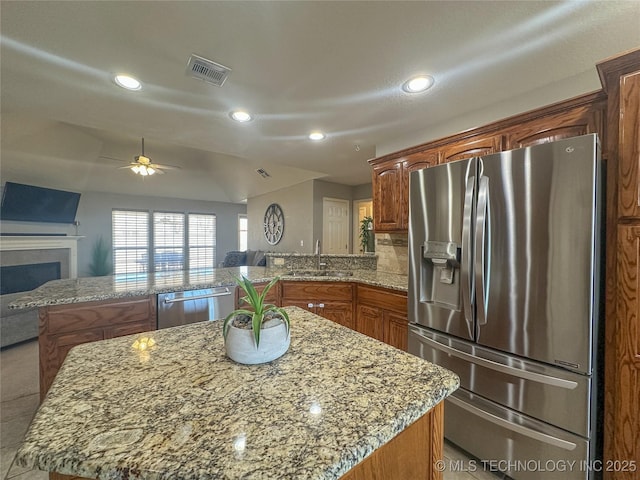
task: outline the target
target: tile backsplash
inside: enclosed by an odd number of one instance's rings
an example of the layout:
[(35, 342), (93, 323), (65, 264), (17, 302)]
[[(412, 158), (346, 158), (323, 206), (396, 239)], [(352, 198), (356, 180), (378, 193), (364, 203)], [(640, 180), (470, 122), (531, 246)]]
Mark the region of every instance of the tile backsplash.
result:
[(408, 275), (408, 233), (377, 233), (375, 236), (376, 243), (375, 252), (378, 258), (377, 265), (377, 270), (390, 273)]

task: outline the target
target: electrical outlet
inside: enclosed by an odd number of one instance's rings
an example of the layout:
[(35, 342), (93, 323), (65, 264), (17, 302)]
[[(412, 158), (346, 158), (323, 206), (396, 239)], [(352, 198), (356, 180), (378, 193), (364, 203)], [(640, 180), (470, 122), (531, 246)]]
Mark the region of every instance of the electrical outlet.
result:
[(300, 246), (303, 247), (304, 245), (304, 241), (302, 240), (300, 240)]
[(274, 258), (274, 265), (280, 266), (285, 264), (285, 259), (283, 258)]

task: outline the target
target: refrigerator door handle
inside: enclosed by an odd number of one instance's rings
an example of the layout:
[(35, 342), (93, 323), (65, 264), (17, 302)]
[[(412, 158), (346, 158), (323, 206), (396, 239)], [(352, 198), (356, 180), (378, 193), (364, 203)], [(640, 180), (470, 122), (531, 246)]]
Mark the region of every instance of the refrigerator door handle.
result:
[(486, 176), (482, 176), (479, 181), (478, 201), (477, 206), (474, 256), (475, 260), (476, 300), (478, 321), (478, 325), (483, 325), (487, 323), (487, 309), (490, 273), (489, 264), (490, 259), (486, 250), (487, 239), (490, 241), (489, 194), (489, 181)]
[(505, 419), (487, 412), (479, 408), (461, 400), (452, 395), (446, 399), (459, 407), (466, 410), (475, 415), (485, 420), (495, 424), (501, 427), (528, 437), (538, 441), (571, 451), (577, 447), (576, 443), (571, 442), (513, 423)]
[(452, 356), (457, 357), (474, 364), (516, 377), (552, 386), (573, 390), (578, 386), (577, 382), (563, 379), (539, 373), (523, 370), (507, 366), (497, 362), (466, 353), (449, 346), (443, 344), (425, 336), (419, 335), (420, 341), (427, 344), (433, 348), (440, 350)]
[(475, 176), (470, 176), (466, 188), (463, 215), (461, 263), (460, 269), (461, 275), (461, 282), (463, 302), (463, 308), (465, 319), (469, 325), (473, 324), (472, 300), (474, 293), (471, 273), (473, 265), (471, 251), (471, 238), (473, 207), (473, 200), (475, 189)]

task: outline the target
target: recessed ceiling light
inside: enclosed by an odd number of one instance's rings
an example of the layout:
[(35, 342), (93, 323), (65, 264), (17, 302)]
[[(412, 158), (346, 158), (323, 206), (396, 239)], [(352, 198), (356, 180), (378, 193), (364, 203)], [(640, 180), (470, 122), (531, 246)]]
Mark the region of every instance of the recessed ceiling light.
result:
[(238, 122), (242, 123), (251, 121), (253, 117), (252, 118), (251, 114), (245, 111), (239, 110), (235, 110), (237, 111), (233, 111), (229, 114), (232, 119)]
[(402, 86), (403, 90), (408, 93), (419, 93), (428, 90), (434, 83), (434, 78), (428, 75), (420, 75), (411, 78), (405, 82)]
[(116, 75), (114, 79), (116, 83), (123, 88), (130, 90), (139, 90), (142, 88), (140, 82), (136, 79), (130, 76), (126, 75)]
[(322, 140), (326, 138), (326, 136), (324, 133), (317, 131), (313, 132), (312, 131), (309, 135), (309, 139), (316, 141)]

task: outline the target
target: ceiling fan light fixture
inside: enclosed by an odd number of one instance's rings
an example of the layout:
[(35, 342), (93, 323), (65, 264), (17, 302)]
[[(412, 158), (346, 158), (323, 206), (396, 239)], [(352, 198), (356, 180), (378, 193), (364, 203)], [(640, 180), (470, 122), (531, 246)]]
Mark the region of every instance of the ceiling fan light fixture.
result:
[(139, 174), (140, 172), (140, 166), (136, 165), (132, 166), (131, 165), (131, 169), (134, 173)]
[(231, 112), (230, 111), (229, 117), (230, 115), (230, 118), (238, 122), (243, 123), (251, 121), (253, 118), (251, 114), (243, 110), (236, 110)]
[(116, 84), (121, 87), (129, 90), (136, 91), (141, 90), (142, 86), (140, 82), (136, 79), (128, 75), (119, 74), (114, 77)]
[(434, 83), (433, 77), (426, 75), (419, 75), (411, 78), (402, 84), (402, 90), (408, 93), (420, 93), (425, 91), (432, 87)]

